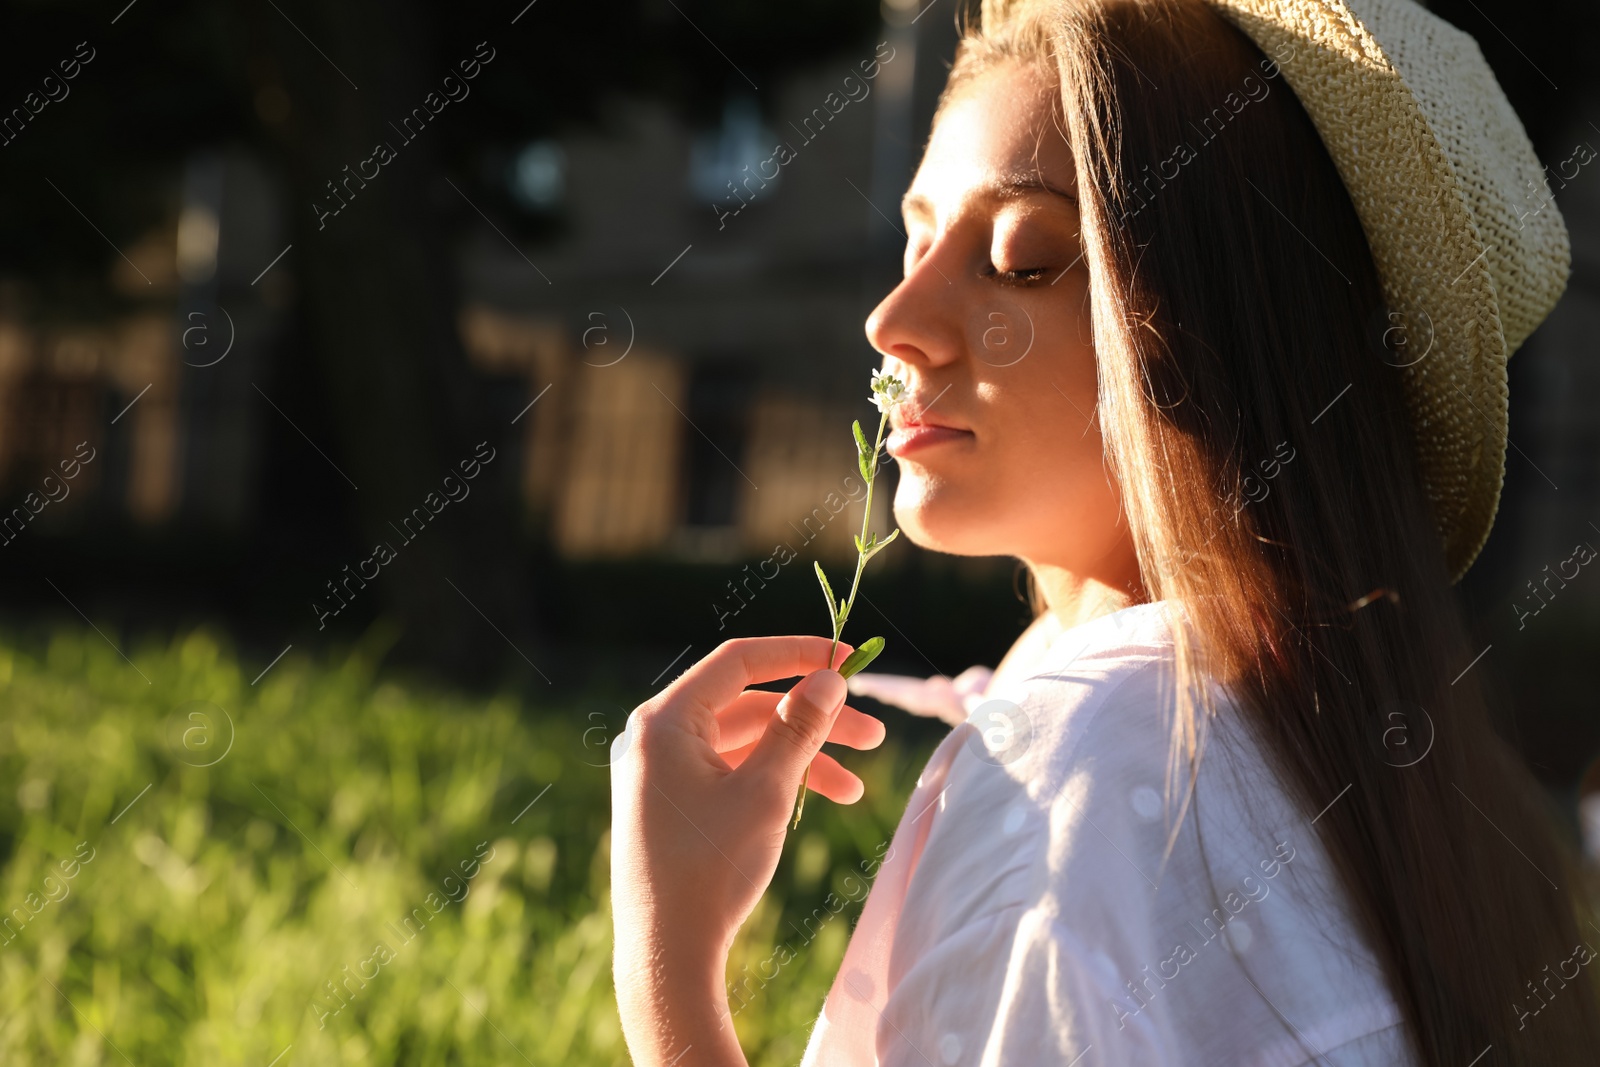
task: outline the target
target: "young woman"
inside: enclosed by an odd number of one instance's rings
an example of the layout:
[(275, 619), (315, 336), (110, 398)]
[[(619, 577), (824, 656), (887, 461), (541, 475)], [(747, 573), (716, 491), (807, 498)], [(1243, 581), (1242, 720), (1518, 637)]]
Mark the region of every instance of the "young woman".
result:
[[(921, 165), (906, 197), (905, 278), (868, 318), (867, 336), (911, 395), (892, 410), (897, 524), (921, 546), (958, 555), (1015, 555), (1033, 577), (1038, 616), (928, 763), (876, 878), (806, 1052), (816, 1065), (1581, 1064), (1600, 1050), (1594, 923), (1531, 779), (1491, 728), (1462, 617), (1450, 589), (1487, 537), (1504, 465), (1504, 361), (1559, 297), (1568, 269), (1565, 232), (1554, 210), (1516, 212), (1537, 160), (1471, 40), (1405, 0), (1060, 0), (988, 4), (964, 33)], [(613, 770), (614, 978), (635, 1063), (744, 1064), (722, 988), (729, 945), (773, 876), (800, 778), (837, 803), (859, 800), (863, 784), (819, 748), (876, 746), (884, 728), (850, 707), (822, 636), (729, 640), (636, 710)], [(746, 687), (805, 674), (786, 696)]]

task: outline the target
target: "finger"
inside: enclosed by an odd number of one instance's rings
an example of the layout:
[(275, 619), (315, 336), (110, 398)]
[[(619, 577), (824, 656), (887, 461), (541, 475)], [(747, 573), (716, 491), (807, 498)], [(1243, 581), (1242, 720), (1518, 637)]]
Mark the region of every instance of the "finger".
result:
[[(690, 715), (713, 715), (730, 704), (751, 685), (804, 675), (827, 668), (831, 639), (813, 636), (740, 637), (726, 641), (689, 668), (663, 690), (654, 715), (673, 712)], [(855, 648), (841, 640), (835, 649), (831, 666), (836, 669)]]
[(809, 674), (783, 697), (752, 752), (733, 774), (764, 790), (776, 787), (791, 793), (797, 790), (802, 774), (821, 748), (843, 706), (846, 689), (845, 679), (835, 670), (819, 669)]
[[(819, 752), (811, 764), (811, 773), (807, 785), (809, 790), (824, 796), (837, 803), (850, 804), (859, 801), (864, 794), (864, 784), (860, 778), (845, 768), (835, 758), (824, 752)], [(730, 766), (736, 767), (743, 763), (756, 746), (752, 743), (741, 748), (723, 753), (723, 757)]]
[(719, 754), (728, 765), (733, 768), (740, 766), (754, 749), (756, 743), (752, 742), (738, 748), (720, 752)]
[(807, 788), (839, 804), (854, 804), (864, 796), (864, 784), (860, 778), (845, 768), (836, 759), (824, 752), (819, 752), (812, 762), (810, 776), (807, 782)]
[[(753, 745), (761, 735), (784, 694), (759, 690), (748, 690), (717, 715), (719, 733), (716, 751), (721, 752)], [(872, 749), (882, 743), (886, 735), (886, 730), (881, 720), (863, 713), (847, 704), (841, 711), (827, 739), (829, 743), (841, 744), (860, 750)]]

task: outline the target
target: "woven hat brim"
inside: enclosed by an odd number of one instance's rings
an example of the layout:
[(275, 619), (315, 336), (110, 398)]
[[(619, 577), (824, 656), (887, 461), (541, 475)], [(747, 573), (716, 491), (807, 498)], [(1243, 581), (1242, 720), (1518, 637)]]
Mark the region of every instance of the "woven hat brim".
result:
[[(1552, 203), (1527, 223), (1510, 226), (1513, 189), (1546, 188), (1536, 154), (1473, 38), (1407, 0), (1209, 0), (1278, 62), (1283, 75), (1314, 122), (1360, 217), (1392, 317), (1405, 334), (1406, 356), (1399, 358), (1423, 480), (1441, 534), (1446, 565), (1453, 582), (1463, 576), (1488, 539), (1503, 487), (1507, 438), (1507, 358), (1554, 306), (1565, 286), (1571, 260), (1565, 227)], [(1441, 142), (1441, 131), (1458, 142), (1470, 139), (1473, 155), (1453, 159)], [(1420, 98), (1407, 81), (1435, 79)]]

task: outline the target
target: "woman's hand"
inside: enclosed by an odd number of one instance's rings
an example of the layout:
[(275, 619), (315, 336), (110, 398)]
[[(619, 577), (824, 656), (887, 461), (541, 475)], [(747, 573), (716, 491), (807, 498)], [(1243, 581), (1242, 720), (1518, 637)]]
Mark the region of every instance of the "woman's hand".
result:
[[(771, 880), (785, 840), (796, 792), (807, 765), (813, 766), (809, 788), (839, 803), (852, 803), (861, 798), (863, 783), (820, 749), (825, 739), (865, 750), (883, 741), (881, 722), (843, 705), (847, 685), (836, 669), (820, 669), (832, 642), (825, 637), (796, 636), (734, 639), (723, 643), (632, 713), (626, 732), (613, 744), (611, 872), (615, 944), (614, 973), (625, 1034), (636, 1065), (667, 1064), (693, 1046), (688, 1063), (744, 1064), (727, 1012), (723, 970), (733, 939)], [(745, 687), (803, 674), (807, 677), (785, 695)], [(854, 650), (842, 641), (834, 651), (835, 668)]]

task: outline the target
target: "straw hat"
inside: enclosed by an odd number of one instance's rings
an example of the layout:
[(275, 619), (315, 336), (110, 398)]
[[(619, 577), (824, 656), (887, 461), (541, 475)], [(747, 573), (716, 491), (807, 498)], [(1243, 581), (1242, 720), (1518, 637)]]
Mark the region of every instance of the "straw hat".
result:
[[(1206, 0), (1277, 61), (1282, 74), (1317, 128), (1360, 217), (1393, 319), (1406, 333), (1404, 382), (1426, 488), (1440, 529), (1451, 580), (1457, 582), (1480, 552), (1496, 514), (1504, 475), (1507, 437), (1507, 359), (1548, 314), (1564, 291), (1570, 269), (1569, 237), (1527, 134), (1472, 37), (1410, 0)], [(1028, 0), (982, 0), (984, 25), (1032, 5)]]

